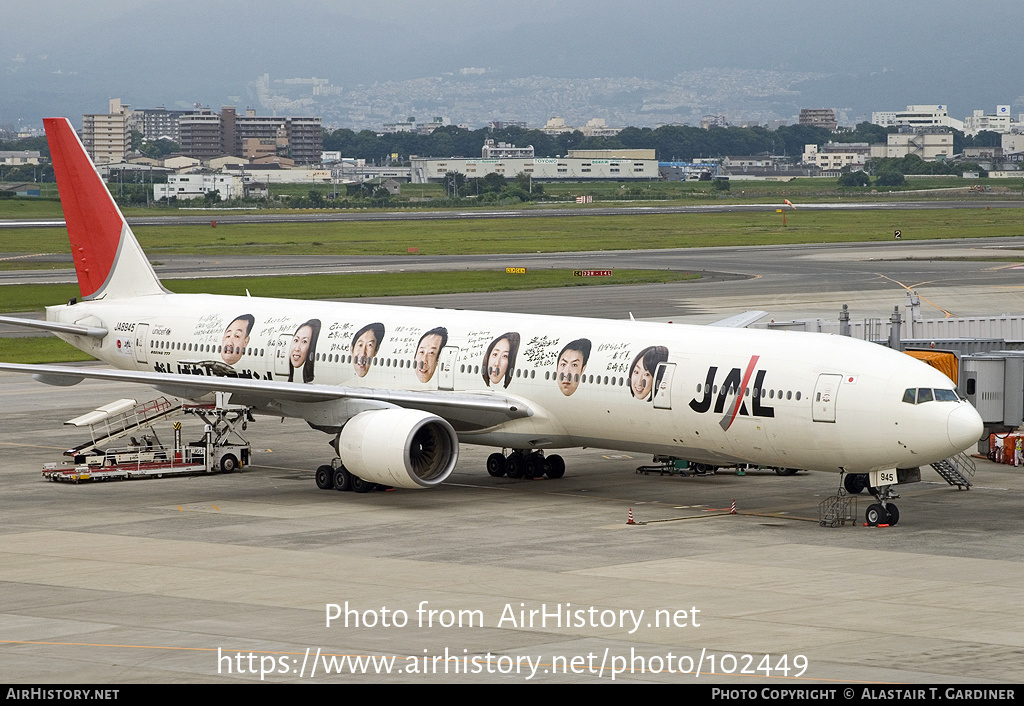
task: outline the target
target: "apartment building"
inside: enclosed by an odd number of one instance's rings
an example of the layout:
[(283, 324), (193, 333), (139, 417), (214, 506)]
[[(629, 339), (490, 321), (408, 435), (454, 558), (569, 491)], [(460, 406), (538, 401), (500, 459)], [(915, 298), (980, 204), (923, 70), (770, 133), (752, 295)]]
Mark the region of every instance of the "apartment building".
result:
[(109, 100), (109, 110), (107, 114), (83, 114), (81, 137), (85, 149), (96, 165), (122, 162), (131, 148), (131, 113), (130, 106), (121, 103), (120, 99)]

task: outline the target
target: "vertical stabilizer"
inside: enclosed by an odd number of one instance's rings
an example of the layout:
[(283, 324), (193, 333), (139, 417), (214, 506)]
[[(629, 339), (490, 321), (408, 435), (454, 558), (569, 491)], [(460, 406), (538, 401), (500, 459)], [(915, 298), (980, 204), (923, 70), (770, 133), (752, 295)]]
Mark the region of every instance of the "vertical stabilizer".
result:
[(166, 293), (133, 233), (99, 175), (80, 140), (66, 118), (45, 118), (44, 123), (68, 232), (81, 293), (84, 299), (120, 298)]

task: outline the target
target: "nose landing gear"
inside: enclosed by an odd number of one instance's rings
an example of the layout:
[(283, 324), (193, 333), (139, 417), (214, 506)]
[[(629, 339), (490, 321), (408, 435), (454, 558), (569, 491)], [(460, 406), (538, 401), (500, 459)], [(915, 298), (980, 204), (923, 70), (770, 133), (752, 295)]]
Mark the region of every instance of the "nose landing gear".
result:
[(897, 506), (890, 501), (901, 496), (893, 490), (891, 485), (885, 485), (878, 487), (868, 487), (869, 492), (880, 502), (869, 505), (864, 518), (869, 526), (887, 525), (894, 526), (899, 522), (900, 515)]

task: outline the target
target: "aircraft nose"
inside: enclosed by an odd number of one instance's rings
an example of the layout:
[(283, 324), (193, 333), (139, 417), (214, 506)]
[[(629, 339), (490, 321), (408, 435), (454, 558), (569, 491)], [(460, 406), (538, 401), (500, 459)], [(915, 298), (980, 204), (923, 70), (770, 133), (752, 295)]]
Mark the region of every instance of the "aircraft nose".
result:
[(955, 448), (963, 450), (975, 443), (981, 438), (984, 430), (983, 422), (980, 416), (973, 406), (969, 404), (960, 404), (950, 413), (947, 423), (948, 434), (950, 441)]

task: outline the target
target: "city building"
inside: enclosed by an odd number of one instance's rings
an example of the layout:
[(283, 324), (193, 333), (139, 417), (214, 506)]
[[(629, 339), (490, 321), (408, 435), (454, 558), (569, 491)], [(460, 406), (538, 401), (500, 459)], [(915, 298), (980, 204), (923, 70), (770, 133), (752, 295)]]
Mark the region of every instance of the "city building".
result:
[(191, 171), (201, 167), (202, 161), (196, 158), (184, 156), (185, 155), (171, 155), (163, 159), (161, 163), (162, 166), (180, 173)]
[(434, 116), (431, 121), (424, 123), (417, 123), (415, 117), (410, 116), (404, 121), (392, 123), (386, 123), (383, 125), (382, 134), (407, 133), (413, 133), (423, 135), (429, 135), (440, 127), (446, 126), (451, 124), (449, 119), (439, 116)]
[(502, 130), (508, 128), (519, 128), (524, 130), (527, 129), (527, 125), (526, 121), (492, 121), (488, 124), (488, 128), (493, 131), (496, 130)]
[(800, 112), (798, 121), (800, 125), (805, 125), (825, 128), (829, 130), (835, 131), (838, 126), (835, 110), (830, 108), (818, 108), (814, 109), (804, 108)]
[(153, 184), (154, 199), (158, 201), (164, 198), (176, 198), (180, 200), (203, 198), (210, 192), (217, 192), (222, 200), (243, 196), (243, 183), (240, 177), (222, 173), (214, 174), (198, 174), (194, 173), (185, 175), (179, 174), (168, 175), (168, 180), (166, 184)]
[(184, 155), (203, 160), (231, 153), (226, 148), (222, 135), (221, 116), (213, 113), (208, 109), (200, 109), (179, 117), (179, 141)]
[(947, 105), (911, 105), (902, 111), (889, 111), (873, 112), (871, 122), (882, 127), (903, 127), (918, 128), (941, 127), (964, 130), (964, 122), (948, 116)]
[(905, 128), (899, 132), (887, 135), (887, 144), (871, 145), (871, 157), (900, 158), (910, 155), (915, 155), (926, 161), (950, 160), (953, 156), (953, 132), (943, 128), (932, 128), (913, 130)]
[(579, 129), (584, 136), (593, 137), (610, 137), (618, 135), (624, 128), (618, 128), (608, 127), (605, 120), (601, 118), (593, 118), (587, 122), (585, 126)]
[(846, 167), (863, 169), (871, 153), (870, 143), (839, 143), (829, 142), (822, 146), (807, 143), (802, 158), (802, 164), (816, 166), (823, 170), (840, 170)]
[(983, 110), (974, 110), (972, 115), (964, 119), (964, 131), (966, 135), (976, 135), (982, 131), (988, 131), (1007, 134), (1022, 126), (1021, 121), (1012, 119), (1009, 105), (997, 105), (995, 114), (985, 114)]
[(132, 111), (133, 128), (142, 133), (144, 139), (151, 141), (167, 139), (180, 144), (179, 119), (190, 112), (185, 110), (169, 110), (163, 106), (150, 109), (137, 109)]
[(592, 150), (576, 149), (574, 150), (569, 150), (567, 156), (571, 158), (598, 160), (604, 159), (621, 160), (655, 160), (655, 149), (602, 149)]
[(417, 126), (416, 129), (417, 134), (425, 135), (429, 135), (437, 129), (451, 124), (450, 119), (439, 116), (433, 116), (430, 122), (423, 123)]
[(781, 158), (764, 154), (765, 155), (742, 156), (724, 156), (721, 160), (721, 166), (728, 171), (753, 167), (754, 168), (773, 168), (778, 166)]
[(183, 115), (179, 119), (182, 153), (202, 159), (225, 155), (245, 157), (247, 147), (254, 154), (265, 156), (272, 153), (292, 160), (297, 164), (319, 164), (322, 145), (322, 125), (319, 117), (279, 117), (257, 116), (254, 110), (248, 108), (243, 115), (238, 115), (234, 106), (224, 106), (219, 114), (203, 109)]
[(508, 143), (500, 142), (496, 144), (493, 139), (486, 139), (482, 149), (482, 156), (484, 159), (517, 158), (529, 159), (535, 156), (534, 148), (532, 145), (525, 147), (517, 147)]
[(84, 146), (95, 164), (104, 164), (122, 162), (131, 149), (131, 113), (130, 106), (121, 103), (119, 98), (109, 100), (109, 110), (107, 114), (83, 114), (81, 137)]
[(543, 127), (539, 129), (547, 135), (556, 135), (571, 132), (575, 130), (574, 127), (566, 125), (564, 119), (560, 117), (551, 117)]
[(39, 151), (33, 151), (23, 150), (21, 151), (0, 151), (0, 165), (9, 166), (34, 165), (40, 165), (41, 155)]
[(1018, 133), (1004, 134), (1001, 137), (1001, 146), (1004, 154), (1007, 155), (1024, 152), (1024, 134)]
[(331, 161), (331, 168), (332, 179), (339, 182), (360, 183), (379, 178), (400, 181), (408, 183), (412, 179), (411, 167), (388, 165), (383, 166), (367, 165), (365, 159), (339, 158)]
[(728, 127), (729, 123), (725, 115), (719, 115), (706, 115), (701, 118), (700, 123), (700, 127), (703, 129), (709, 129), (713, 127)]
[(443, 180), (449, 173), (458, 172), (469, 178), (479, 178), (494, 172), (511, 179), (522, 173), (539, 180), (651, 180), (659, 178), (658, 163), (652, 150), (574, 150), (565, 157), (551, 158), (523, 158), (479, 159), (453, 158), (437, 159), (411, 158), (412, 183), (423, 183)]
[(709, 160), (701, 162), (681, 162), (677, 161), (659, 162), (659, 173), (661, 178), (670, 181), (710, 180), (719, 175), (719, 165), (717, 161)]

